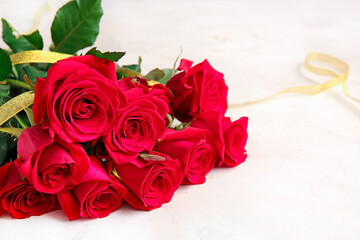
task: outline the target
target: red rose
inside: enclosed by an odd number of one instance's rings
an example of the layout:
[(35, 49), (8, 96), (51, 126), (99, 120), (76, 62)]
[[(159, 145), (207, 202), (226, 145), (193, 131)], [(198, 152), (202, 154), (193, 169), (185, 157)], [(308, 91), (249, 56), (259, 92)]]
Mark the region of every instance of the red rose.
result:
[[(128, 98), (128, 105), (126, 109), (124, 109), (118, 117), (114, 128), (108, 135), (103, 138), (104, 144), (111, 158), (117, 163), (123, 163), (133, 161), (141, 151), (148, 151), (152, 149), (158, 139), (162, 137), (166, 127), (165, 117), (169, 111), (169, 106), (164, 100), (156, 96), (149, 94), (148, 90), (134, 85), (134, 87), (127, 88), (126, 95)], [(130, 79), (125, 79), (119, 82), (123, 89), (124, 81), (128, 86), (132, 84)]]
[[(13, 164), (10, 162), (0, 167), (0, 192), (4, 187), (5, 181), (9, 181), (8, 171), (9, 169)], [(15, 181), (13, 182), (17, 182), (21, 180), (21, 176), (18, 174), (18, 178), (16, 178), (17, 175), (11, 174), (10, 175), (15, 175)], [(4, 212), (4, 210), (0, 201), (0, 214), (1, 216)]]
[(238, 165), (244, 162), (247, 158), (247, 154), (245, 148), (248, 136), (247, 131), (248, 121), (248, 117), (243, 117), (233, 122), (231, 122), (230, 118), (227, 117), (222, 119), (222, 127), (223, 135), (225, 146), (224, 163), (226, 166), (233, 167)]
[[(126, 92), (134, 88), (139, 88), (143, 89), (143, 93), (146, 94), (157, 97), (161, 100), (165, 101), (169, 107), (169, 112), (168, 112), (172, 117), (173, 115), (172, 109), (170, 106), (174, 101), (174, 97), (173, 95), (167, 87), (162, 84), (158, 83), (151, 86), (148, 84), (147, 80), (139, 77), (129, 77), (131, 78), (126, 78), (122, 79), (118, 82), (121, 89)], [(157, 101), (162, 105), (164, 104), (160, 101)], [(167, 123), (168, 123), (168, 119), (166, 118)]]
[(40, 123), (42, 119), (48, 119), (50, 126), (59, 137), (67, 142), (84, 142), (96, 139), (100, 136), (107, 134), (115, 123), (119, 109), (126, 106), (126, 97), (117, 84), (115, 68), (115, 64), (111, 61), (99, 58), (89, 55), (72, 57), (57, 62), (50, 68), (45, 79), (39, 78), (37, 80), (33, 110), (35, 123)]
[(119, 86), (120, 86), (122, 90), (127, 91), (132, 89), (136, 87), (144, 89), (145, 91), (150, 93), (150, 95), (158, 96), (158, 97), (163, 99), (164, 100), (168, 103), (173, 102), (174, 98), (172, 94), (167, 87), (166, 87), (162, 84), (158, 83), (151, 86), (149, 85), (147, 80), (139, 77), (128, 77), (130, 78), (125, 78), (120, 80), (119, 82)]
[(217, 153), (217, 159), (218, 166), (225, 164), (226, 166), (233, 167), (245, 161), (246, 157), (247, 157), (245, 149), (247, 138), (247, 129), (248, 119), (247, 117), (243, 117), (233, 122), (227, 117), (222, 117), (221, 113), (213, 111), (214, 112), (205, 112), (196, 114), (195, 119), (191, 125), (193, 127), (207, 129), (211, 131), (216, 139), (215, 144), (215, 149)]
[(219, 112), (213, 111), (209, 112), (205, 112), (199, 113), (195, 115), (194, 120), (191, 124), (191, 126), (196, 128), (207, 129), (211, 131), (214, 138), (214, 148), (216, 152), (217, 158), (217, 162), (218, 166), (221, 166), (224, 160), (224, 142), (221, 124), (222, 116), (223, 115)]
[(65, 189), (70, 188), (79, 182), (83, 175), (87, 172), (89, 165), (89, 159), (86, 153), (80, 145), (73, 143), (68, 144), (58, 138), (54, 138), (51, 130), (44, 124), (28, 128), (21, 134), (21, 135), (18, 141), (17, 148), (20, 159), (22, 163), (19, 168), (19, 172), (33, 184), (38, 191), (48, 193), (56, 193)]
[(121, 182), (127, 187), (128, 193), (126, 196), (125, 201), (135, 208), (145, 210), (151, 210), (162, 206), (162, 204), (170, 201), (175, 191), (180, 185), (184, 175), (179, 161), (173, 159), (166, 155), (157, 153), (153, 153), (156, 160), (149, 160), (154, 158), (150, 156), (148, 160), (144, 160), (139, 156), (134, 162), (119, 165), (115, 164), (114, 166)]
[(0, 174), (4, 177), (4, 181), (1, 187), (0, 196), (0, 203), (1, 207), (13, 217), (19, 219), (26, 218), (30, 216), (38, 216), (51, 211), (59, 208), (57, 202), (56, 197), (57, 196), (39, 192), (27, 181), (23, 181), (14, 162), (10, 162), (0, 168)]
[(173, 77), (167, 82), (166, 86), (172, 91), (175, 96), (175, 100), (173, 105), (175, 116), (181, 121), (190, 121), (195, 113), (213, 111), (217, 111), (224, 115), (227, 109), (227, 94), (228, 88), (225, 84), (223, 74), (217, 71), (209, 64), (207, 60), (188, 69), (191, 65), (192, 62), (183, 59), (178, 69), (184, 71), (179, 73)]
[(109, 176), (106, 171), (100, 160), (93, 156), (90, 156), (90, 167), (88, 171), (84, 176), (79, 184), (74, 187), (70, 191), (58, 194), (58, 199), (63, 210), (70, 220), (73, 220), (79, 217), (101, 218), (107, 216), (111, 213), (116, 210), (122, 205), (124, 197), (126, 193), (126, 188), (117, 181), (114, 176)]
[(212, 135), (209, 130), (190, 127), (185, 128), (185, 129), (178, 131), (171, 129), (167, 130), (164, 139), (155, 146), (154, 150), (168, 155), (175, 159), (179, 159), (184, 169), (185, 177), (182, 183), (185, 184), (199, 184), (204, 183), (206, 174), (213, 168), (216, 161), (216, 154), (212, 147), (213, 141)]

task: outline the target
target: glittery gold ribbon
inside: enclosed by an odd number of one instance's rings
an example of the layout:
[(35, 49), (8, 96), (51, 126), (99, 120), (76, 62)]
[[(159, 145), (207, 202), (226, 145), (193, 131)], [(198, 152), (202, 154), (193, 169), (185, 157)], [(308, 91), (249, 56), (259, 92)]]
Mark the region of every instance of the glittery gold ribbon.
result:
[[(265, 101), (271, 98), (281, 94), (290, 93), (297, 93), (311, 95), (317, 94), (325, 91), (337, 85), (342, 84), (343, 89), (343, 93), (348, 97), (353, 100), (360, 103), (360, 100), (350, 95), (346, 84), (346, 80), (349, 72), (349, 67), (347, 63), (337, 58), (323, 53), (314, 52), (307, 55), (304, 65), (307, 70), (315, 74), (327, 76), (331, 76), (332, 78), (324, 83), (311, 86), (300, 86), (290, 87), (282, 90), (276, 93), (265, 98), (253, 101), (246, 102), (238, 104), (229, 104), (230, 108), (238, 107), (248, 105)], [(329, 69), (321, 68), (310, 63), (314, 61), (331, 65), (333, 68), (340, 72), (340, 73)]]
[(13, 65), (15, 65), (27, 63), (54, 63), (60, 60), (73, 56), (73, 55), (66, 54), (55, 52), (46, 51), (38, 50), (32, 50), (28, 51), (25, 51), (17, 53), (10, 55), (10, 58)]
[(23, 110), (27, 107), (33, 104), (35, 94), (31, 91), (20, 94), (4, 104), (0, 107), (0, 126), (4, 124), (7, 121), (18, 113)]

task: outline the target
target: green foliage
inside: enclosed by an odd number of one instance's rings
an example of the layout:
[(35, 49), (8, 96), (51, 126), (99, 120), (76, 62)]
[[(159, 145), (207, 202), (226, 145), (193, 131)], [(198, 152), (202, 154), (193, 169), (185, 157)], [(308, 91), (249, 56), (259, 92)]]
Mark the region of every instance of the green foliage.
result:
[(165, 69), (162, 69), (162, 70), (164, 73), (165, 74), (164, 77), (159, 80), (159, 84), (160, 83), (164, 85), (166, 85), (167, 82), (171, 79), (172, 75), (172, 69), (168, 69), (169, 68)]
[(43, 47), (43, 41), (41, 36), (38, 30), (37, 30), (32, 33), (28, 35), (22, 35), (17, 32), (5, 19), (2, 19), (2, 23), (3, 31), (2, 37), (5, 43), (11, 48), (14, 53), (29, 50), (41, 50)]
[(10, 58), (6, 52), (4, 50), (0, 49), (0, 81), (4, 80), (8, 75), (11, 72), (12, 68), (12, 64)]
[(123, 65), (122, 67), (135, 71), (141, 73), (141, 64), (142, 60), (141, 57), (139, 57), (138, 62), (138, 64), (127, 65)]
[(102, 52), (96, 49), (96, 47), (92, 48), (85, 54), (88, 55), (92, 55), (100, 58), (107, 59), (111, 61), (116, 62), (120, 59), (125, 55), (125, 52), (106, 52), (102, 53)]
[(15, 160), (16, 156), (16, 150), (17, 142), (15, 138), (10, 135), (2, 133), (0, 133), (0, 167), (11, 160)]
[(37, 77), (44, 78), (47, 76), (47, 72), (39, 69), (33, 66), (25, 66), (23, 68), (29, 79), (35, 86), (36, 84), (36, 79)]
[(7, 154), (8, 150), (7, 145), (7, 139), (5, 134), (1, 133), (0, 134), (0, 166), (4, 164)]
[(10, 86), (7, 84), (0, 84), (0, 104), (2, 104), (4, 100), (3, 99), (9, 95), (10, 91)]
[(146, 78), (149, 82), (151, 80), (158, 81), (164, 77), (165, 75), (165, 73), (161, 70), (158, 68), (152, 70), (147, 74), (145, 76), (145, 80)]
[(101, 6), (101, 0), (73, 0), (66, 4), (57, 11), (56, 15), (51, 27), (51, 34), (54, 47), (51, 50), (64, 53), (73, 54), (79, 50), (89, 46), (93, 45), (99, 32), (99, 25), (103, 12)]

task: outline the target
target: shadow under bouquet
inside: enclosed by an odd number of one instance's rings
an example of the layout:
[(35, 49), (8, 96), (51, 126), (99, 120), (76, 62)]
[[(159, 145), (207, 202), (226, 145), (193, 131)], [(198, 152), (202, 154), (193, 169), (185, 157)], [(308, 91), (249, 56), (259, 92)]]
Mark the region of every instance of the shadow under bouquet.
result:
[(212, 67), (207, 60), (195, 65), (190, 60), (182, 59), (177, 67), (170, 69), (155, 69), (146, 74), (141, 73), (141, 58), (138, 64), (122, 65), (117, 63), (125, 52), (101, 52), (94, 47), (83, 54), (77, 54), (79, 50), (93, 45), (98, 34), (102, 10), (100, 0), (75, 0), (69, 2), (58, 10), (51, 27), (52, 45), (49, 51), (43, 51), (43, 40), (38, 30), (26, 36), (19, 34), (6, 20), (2, 19), (3, 41), (9, 46), (9, 50), (0, 49), (0, 190), (0, 214), (6, 212), (14, 218), (26, 218), (32, 215), (40, 215), (60, 208), (71, 221), (80, 217), (98, 218), (106, 216), (120, 207), (124, 201), (136, 209), (147, 210), (158, 208), (169, 201), (181, 184), (203, 184), (207, 174), (215, 167), (234, 167), (245, 161), (248, 118), (244, 117), (234, 121), (224, 115), (227, 109), (227, 88), (223, 75)]

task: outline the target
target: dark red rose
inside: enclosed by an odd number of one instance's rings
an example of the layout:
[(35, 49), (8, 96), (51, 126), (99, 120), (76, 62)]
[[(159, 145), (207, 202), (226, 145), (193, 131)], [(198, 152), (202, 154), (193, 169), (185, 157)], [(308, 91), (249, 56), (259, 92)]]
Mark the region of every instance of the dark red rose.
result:
[(214, 144), (217, 155), (217, 162), (218, 166), (227, 165), (225, 166), (233, 167), (245, 161), (246, 157), (247, 157), (245, 149), (247, 138), (247, 129), (248, 119), (247, 117), (243, 117), (233, 122), (227, 117), (222, 117), (222, 114), (218, 112), (213, 111), (211, 112), (205, 112), (196, 114), (194, 120), (191, 125), (193, 127), (207, 129), (211, 131), (213, 135), (216, 140)]
[(179, 159), (183, 167), (185, 173), (185, 177), (182, 183), (185, 184), (199, 184), (204, 183), (206, 174), (213, 168), (216, 161), (216, 155), (213, 149), (213, 139), (212, 134), (209, 130), (190, 127), (185, 128), (185, 129), (178, 131), (171, 129), (167, 129), (164, 139), (155, 146), (154, 150), (168, 155), (175, 159)]
[(114, 166), (121, 182), (128, 188), (128, 193), (125, 198), (125, 201), (135, 208), (143, 210), (151, 210), (162, 206), (162, 204), (170, 201), (174, 193), (179, 187), (184, 176), (180, 162), (166, 155), (158, 153), (151, 153), (144, 157), (138, 157), (134, 162), (119, 165), (115, 164)]
[(108, 175), (101, 161), (94, 156), (90, 156), (90, 167), (88, 171), (84, 176), (79, 184), (67, 192), (59, 193), (58, 198), (61, 206), (64, 212), (69, 218), (71, 221), (79, 217), (100, 218), (108, 216), (111, 213), (116, 210), (122, 205), (124, 196), (125, 196), (127, 191), (125, 187), (116, 180), (114, 176)]
[(115, 123), (120, 108), (125, 107), (127, 102), (126, 97), (122, 90), (118, 87), (114, 62), (89, 55), (72, 57), (57, 62), (50, 68), (45, 79), (39, 78), (37, 80), (33, 110), (35, 123), (39, 123), (44, 119), (48, 119), (50, 126), (57, 135), (66, 142), (84, 142), (96, 139), (100, 136), (107, 134), (112, 128)]
[(10, 162), (0, 168), (0, 173), (4, 180), (1, 187), (0, 196), (0, 209), (2, 209), (9, 213), (10, 216), (20, 219), (29, 217), (30, 216), (38, 216), (51, 211), (59, 208), (57, 202), (56, 197), (57, 196), (39, 192), (27, 181), (23, 181), (18, 171), (18, 168), (14, 162)]
[(19, 168), (19, 172), (33, 184), (38, 191), (48, 193), (55, 193), (72, 187), (77, 184), (89, 168), (89, 158), (81, 145), (73, 143), (67, 143), (55, 137), (50, 128), (49, 130), (44, 122), (43, 124), (28, 128), (22, 133), (18, 141), (17, 147), (19, 158), (22, 162)]
[[(158, 139), (162, 138), (164, 132), (166, 128), (166, 123), (165, 118), (169, 111), (169, 106), (166, 101), (156, 96), (149, 94), (148, 90), (141, 87), (131, 87), (126, 90), (126, 95), (128, 99), (128, 105), (126, 109), (124, 109), (118, 117), (114, 128), (108, 135), (103, 138), (104, 144), (111, 158), (117, 163), (123, 163), (133, 161), (141, 151), (148, 151), (152, 149)], [(124, 79), (118, 84), (129, 86), (133, 83), (128, 79)]]
[(175, 96), (175, 100), (173, 106), (175, 116), (181, 121), (188, 122), (192, 119), (193, 115), (200, 112), (217, 111), (224, 115), (227, 109), (227, 94), (228, 88), (225, 83), (223, 76), (223, 74), (217, 71), (205, 60), (201, 63), (194, 66), (189, 69), (191, 61), (183, 59), (179, 67), (179, 70), (184, 70), (173, 77), (168, 81), (166, 85), (172, 92)]

